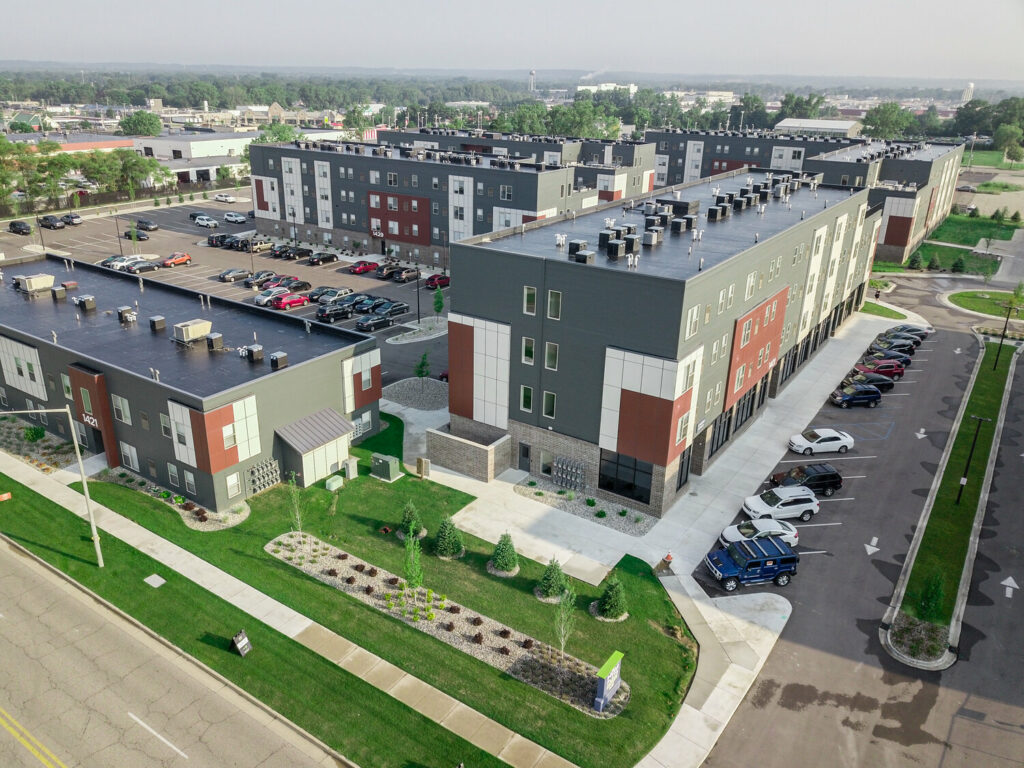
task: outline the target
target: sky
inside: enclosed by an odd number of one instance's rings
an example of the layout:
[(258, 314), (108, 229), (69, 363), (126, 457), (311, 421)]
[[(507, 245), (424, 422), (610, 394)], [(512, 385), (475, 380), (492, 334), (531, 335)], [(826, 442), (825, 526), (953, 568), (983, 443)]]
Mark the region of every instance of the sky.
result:
[(541, 80), (545, 69), (582, 69), (590, 72), (623, 71), (685, 74), (891, 76), (964, 80), (1024, 79), (1024, 0), (985, 0), (977, 4), (956, 0), (855, 0), (839, 3), (822, 0), (523, 0), (499, 3), (483, 0), (390, 0), (378, 3), (343, 0), (303, 0), (294, 4), (277, 0), (102, 0), (96, 4), (72, 0), (47, 0), (44, 14), (32, 3), (9, 3), (0, 32), (0, 60), (29, 60), (281, 67), (367, 66), (372, 67), (537, 70)]

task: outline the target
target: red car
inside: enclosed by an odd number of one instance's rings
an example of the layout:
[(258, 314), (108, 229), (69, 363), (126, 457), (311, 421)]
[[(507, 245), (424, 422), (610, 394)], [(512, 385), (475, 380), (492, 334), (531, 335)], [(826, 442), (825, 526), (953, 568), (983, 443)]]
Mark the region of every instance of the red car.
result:
[(296, 306), (304, 306), (309, 304), (309, 299), (305, 296), (293, 293), (289, 293), (272, 298), (271, 306), (275, 309), (287, 310)]
[(427, 278), (425, 284), (427, 288), (433, 289), (447, 287), (450, 285), (450, 275), (434, 274)]
[(294, 276), (278, 275), (262, 285), (262, 288), (266, 289), (280, 287), (288, 281), (297, 281), (300, 279)]
[(180, 265), (190, 266), (191, 262), (191, 258), (189, 254), (184, 252), (174, 252), (162, 262), (162, 266), (170, 268)]
[(904, 374), (904, 366), (895, 360), (875, 360), (857, 364), (854, 368), (859, 372), (880, 374), (888, 377), (897, 382)]
[(360, 274), (375, 271), (379, 265), (378, 263), (364, 260), (360, 260), (349, 267), (349, 272), (352, 274)]

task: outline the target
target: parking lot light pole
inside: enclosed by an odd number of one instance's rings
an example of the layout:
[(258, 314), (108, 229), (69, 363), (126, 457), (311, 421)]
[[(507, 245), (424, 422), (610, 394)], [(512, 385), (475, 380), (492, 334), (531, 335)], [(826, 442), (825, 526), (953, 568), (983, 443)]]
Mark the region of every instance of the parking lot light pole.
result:
[(1007, 314), (1005, 319), (1004, 326), (1001, 333), (999, 346), (997, 349), (997, 353), (992, 370), (995, 371), (997, 369), (1002, 347), (1005, 341), (1010, 315), (1012, 311), (1019, 311), (1017, 307), (1011, 303), (1007, 303)]
[(417, 327), (418, 329), (421, 320), (420, 299), (420, 290), (421, 274), (419, 269), (417, 267), (416, 292), (417, 314)]
[(116, 209), (110, 209), (113, 216), (113, 220), (115, 227), (115, 236), (117, 240), (119, 247), (119, 251), (122, 258), (124, 256), (123, 247), (119, 231), (118, 219), (118, 215)]
[(969, 469), (973, 457), (980, 430), (981, 422), (992, 422), (991, 418), (978, 417), (972, 414), (970, 418), (976, 420), (976, 429), (962, 476), (960, 480), (960, 485), (955, 503), (958, 505), (961, 499), (964, 488), (967, 482), (967, 477)]

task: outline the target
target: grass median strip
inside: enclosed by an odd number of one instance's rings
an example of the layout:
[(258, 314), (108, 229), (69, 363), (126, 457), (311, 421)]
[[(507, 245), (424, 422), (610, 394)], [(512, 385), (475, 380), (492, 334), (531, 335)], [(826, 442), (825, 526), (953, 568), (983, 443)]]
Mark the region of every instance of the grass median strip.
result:
[(950, 214), (941, 225), (932, 232), (928, 239), (937, 242), (948, 243), (971, 246), (977, 246), (980, 241), (988, 237), (998, 240), (1010, 240), (1018, 225), (1009, 221), (998, 222), (989, 218), (977, 217), (955, 214)]
[[(503, 763), (296, 642), (288, 638), (147, 556), (109, 535), (102, 538), (106, 567), (101, 570), (95, 565), (93, 547), (86, 521), (1, 474), (0, 489), (14, 493), (0, 508), (0, 531), (115, 605), (360, 765), (411, 764), (449, 768), (459, 763), (498, 767)], [(244, 659), (228, 648), (233, 634), (244, 627), (255, 650)], [(158, 590), (147, 585), (142, 580), (155, 572), (167, 580)]]
[(862, 313), (893, 319), (905, 319), (906, 315), (887, 307), (882, 306), (871, 301), (866, 301), (860, 310)]
[[(915, 559), (902, 604), (903, 611), (918, 619), (936, 624), (950, 624), (987, 467), (993, 447), (993, 440), (1013, 351), (1012, 347), (1002, 351), (996, 371), (992, 370), (999, 344), (989, 342), (986, 346), (985, 356), (971, 392), (929, 516), (928, 523)], [(977, 439), (960, 502), (956, 503), (964, 470), (977, 430)], [(978, 422), (973, 416), (992, 420)]]

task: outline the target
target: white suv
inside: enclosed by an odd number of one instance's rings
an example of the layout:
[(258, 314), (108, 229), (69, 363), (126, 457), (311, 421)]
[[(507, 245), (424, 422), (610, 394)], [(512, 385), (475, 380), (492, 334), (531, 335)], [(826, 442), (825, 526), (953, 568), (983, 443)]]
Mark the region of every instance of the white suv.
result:
[(754, 519), (765, 517), (776, 519), (798, 518), (805, 522), (819, 511), (819, 503), (812, 490), (804, 486), (780, 486), (766, 491), (760, 495), (747, 497), (743, 503), (742, 512)]
[(218, 222), (214, 219), (206, 215), (202, 215), (195, 218), (195, 223), (196, 225), (208, 228), (218, 228)]

